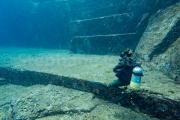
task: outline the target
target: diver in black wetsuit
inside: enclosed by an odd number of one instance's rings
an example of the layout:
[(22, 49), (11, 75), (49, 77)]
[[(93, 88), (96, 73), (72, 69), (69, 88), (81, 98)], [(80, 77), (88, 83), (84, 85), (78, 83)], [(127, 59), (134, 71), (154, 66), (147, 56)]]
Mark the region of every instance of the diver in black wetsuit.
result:
[(115, 80), (108, 85), (110, 87), (116, 87), (118, 88), (120, 86), (126, 86), (130, 84), (131, 77), (133, 68), (134, 68), (136, 63), (134, 59), (133, 61), (133, 57), (132, 59), (131, 57), (133, 53), (131, 49), (128, 48), (122, 52), (120, 56), (119, 63), (113, 68), (113, 72), (117, 73), (115, 75), (118, 79), (119, 80)]

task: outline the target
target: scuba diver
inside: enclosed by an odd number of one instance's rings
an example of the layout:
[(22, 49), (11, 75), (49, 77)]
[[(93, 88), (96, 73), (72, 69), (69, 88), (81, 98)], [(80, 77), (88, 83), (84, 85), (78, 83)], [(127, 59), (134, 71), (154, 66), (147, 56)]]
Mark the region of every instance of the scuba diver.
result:
[(115, 76), (119, 79), (117, 80), (112, 81), (114, 82), (109, 83), (108, 87), (113, 87), (118, 88), (120, 86), (126, 86), (130, 84), (132, 72), (134, 67), (136, 66), (136, 61), (131, 57), (133, 53), (131, 49), (128, 48), (124, 50), (120, 55), (119, 63), (113, 68), (113, 72), (115, 72)]
[[(108, 96), (110, 90), (114, 91), (115, 88), (116, 93), (120, 94), (122, 95), (118, 98), (116, 100), (107, 102), (108, 103), (117, 103), (123, 100), (129, 96), (129, 93), (125, 91), (128, 88), (126, 87), (124, 88), (126, 89), (120, 89), (119, 86), (125, 86), (129, 85), (132, 87), (130, 83), (133, 83), (133, 87), (139, 88), (141, 79), (140, 79), (142, 75), (143, 77), (142, 71), (141, 67), (140, 69), (141, 64), (140, 62), (136, 62), (136, 60), (135, 59), (131, 57), (133, 53), (131, 49), (128, 48), (124, 50), (120, 55), (119, 63), (113, 68), (114, 73), (115, 71), (115, 76), (119, 79), (115, 80), (107, 85), (104, 84), (99, 82), (91, 82), (92, 85), (98, 87), (98, 92), (94, 91), (96, 92), (93, 91), (95, 95), (100, 96), (104, 98), (106, 98), (105, 97), (109, 99), (111, 96), (112, 95)], [(131, 78), (132, 76), (132, 80)]]

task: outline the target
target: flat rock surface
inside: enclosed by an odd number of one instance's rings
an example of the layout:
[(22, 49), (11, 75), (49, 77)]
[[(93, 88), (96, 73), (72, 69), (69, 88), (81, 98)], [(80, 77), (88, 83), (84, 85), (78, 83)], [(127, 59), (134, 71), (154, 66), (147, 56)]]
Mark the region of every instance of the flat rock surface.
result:
[(96, 98), (93, 94), (66, 88), (58, 86), (50, 85), (45, 86), (43, 85), (35, 85), (28, 87), (14, 85), (9, 84), (7, 85), (0, 86), (1, 95), (0, 98), (0, 120), (29, 119), (35, 119), (39, 118), (39, 120), (81, 120), (79, 119), (86, 120), (93, 120), (97, 119), (110, 120), (108, 119), (114, 120), (123, 119), (127, 120), (131, 119), (138, 120), (147, 120), (154, 119), (144, 114), (138, 113), (126, 108), (120, 106), (115, 104), (106, 103), (106, 101)]
[[(112, 71), (113, 67), (118, 63), (119, 56), (105, 55), (92, 55), (76, 54), (72, 54), (68, 51), (61, 50), (43, 49), (36, 49), (28, 48), (30, 49), (20, 48), (1, 48), (0, 52), (1, 62), (1, 66), (6, 67), (11, 67), (15, 69), (35, 71), (48, 73), (83, 79), (88, 81), (99, 82), (106, 84), (110, 83), (111, 82), (116, 79), (117, 79)], [(143, 89), (148, 90), (164, 94), (164, 95), (159, 97), (165, 97), (178, 101), (180, 100), (180, 85), (174, 83), (174, 80), (169, 78), (163, 73), (155, 69), (150, 68), (148, 63), (146, 63), (142, 65), (144, 71), (141, 85), (141, 89)]]
[[(11, 102), (14, 106), (13, 105), (14, 118), (19, 119), (17, 118), (25, 119), (30, 118), (34, 119), (40, 117), (56, 114), (71, 114), (79, 112), (88, 112), (92, 111), (97, 105), (101, 103), (101, 100), (97, 100), (96, 98), (93, 98), (93, 94), (83, 92), (65, 88), (57, 86), (51, 85), (44, 86), (42, 85), (36, 85), (28, 87), (17, 86), (13, 85), (8, 85), (10, 86), (1, 86), (1, 90), (4, 91), (3, 96), (2, 94), (3, 98), (1, 98), (1, 104), (3, 104), (6, 102), (11, 101)], [(12, 97), (8, 98), (7, 96), (13, 94)], [(8, 92), (12, 92), (9, 95)], [(8, 109), (8, 104), (6, 106)]]
[(0, 55), (1, 57), (1, 66), (10, 67), (14, 68), (15, 69), (23, 69), (27, 70), (34, 71), (49, 73), (61, 75), (71, 77), (79, 78), (91, 81), (95, 81), (104, 83), (108, 83), (117, 78), (113, 74), (112, 69), (118, 62), (119, 57), (115, 56), (105, 55), (106, 56), (96, 55), (90, 55), (76, 54), (72, 54), (71, 55), (69, 51), (61, 50), (41, 49), (32, 49), (12, 48), (2, 48)]

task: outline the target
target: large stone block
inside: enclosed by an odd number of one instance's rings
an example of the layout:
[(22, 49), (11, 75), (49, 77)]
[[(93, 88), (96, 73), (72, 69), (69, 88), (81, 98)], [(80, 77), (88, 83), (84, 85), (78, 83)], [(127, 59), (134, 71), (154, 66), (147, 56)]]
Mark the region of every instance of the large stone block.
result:
[(134, 49), (137, 44), (137, 41), (135, 40), (137, 36), (136, 35), (136, 34), (131, 33), (133, 34), (119, 34), (109, 35), (85, 36), (80, 36), (74, 37), (71, 41), (71, 46), (70, 50), (74, 53), (78, 53), (95, 54), (120, 54), (120, 52), (128, 47), (132, 49)]
[[(132, 30), (131, 28), (132, 33), (118, 34), (99, 35), (83, 36), (77, 36), (73, 37), (70, 43), (70, 50), (74, 53), (100, 54), (119, 54), (120, 52), (128, 47), (132, 49), (135, 49), (136, 46), (146, 27), (145, 27), (150, 16), (149, 14), (144, 14), (141, 19), (139, 23), (133, 23), (138, 25), (132, 26)], [(114, 30), (109, 28), (109, 31), (113, 31)], [(81, 29), (82, 34), (84, 32), (83, 30), (85, 29)], [(113, 23), (114, 26), (117, 26), (115, 25), (117, 24)], [(126, 29), (128, 30), (129, 29), (130, 31), (130, 27)], [(109, 24), (105, 24), (109, 27)], [(123, 33), (125, 30), (124, 28), (124, 30), (122, 29)], [(129, 25), (131, 24), (129, 21)], [(133, 31), (132, 31), (133, 29), (135, 30)], [(88, 29), (87, 30), (88, 32)]]
[[(168, 120), (170, 119), (179, 120), (180, 116), (179, 114), (180, 110), (180, 102), (164, 97), (163, 94), (156, 92), (141, 89), (137, 91), (132, 89), (125, 90), (122, 88), (116, 89), (118, 88), (108, 87), (102, 83), (96, 82), (92, 82), (80, 79), (66, 77), (44, 73), (32, 71), (20, 71), (16, 69), (4, 68), (0, 68), (0, 77), (3, 77), (8, 80), (12, 84), (16, 84), (24, 86), (28, 85), (29, 87), (23, 90), (26, 90), (26, 92), (17, 97), (12, 97), (7, 103), (7, 101), (0, 105), (0, 113), (3, 108), (3, 112), (9, 111), (5, 115), (10, 118), (23, 119), (33, 119), (60, 114), (61, 115), (71, 113), (70, 115), (75, 114), (80, 112), (83, 113), (92, 112), (97, 106), (101, 105), (103, 101), (99, 99), (107, 100), (111, 103), (119, 104), (124, 107), (129, 108), (139, 113), (143, 113), (152, 117)], [(45, 89), (44, 86), (40, 86), (39, 90), (38, 88), (31, 85), (35, 85), (33, 84), (47, 85)], [(75, 91), (71, 90), (74, 89), (83, 91), (91, 93), (84, 93), (79, 91)], [(33, 87), (33, 90), (27, 90), (31, 87)], [(67, 87), (67, 88), (57, 87), (62, 86)], [(6, 86), (7, 91), (8, 90), (8, 86)], [(113, 111), (117, 113), (117, 110)], [(72, 89), (67, 89), (68, 88), (72, 88)], [(61, 100), (57, 99), (61, 98)], [(103, 107), (104, 109), (104, 102)]]
[(156, 14), (151, 17), (149, 21), (148, 26), (141, 39), (135, 51), (139, 57), (143, 60), (148, 61), (149, 66), (153, 68), (153, 69), (157, 69), (164, 72), (164, 73), (170, 77), (170, 78), (175, 80), (175, 83), (179, 82), (180, 78), (180, 50), (180, 3), (176, 3), (178, 4), (168, 7), (167, 9), (158, 11)]
[[(108, 37), (112, 35), (110, 34), (132, 34), (130, 33), (137, 34), (132, 38), (134, 41), (134, 46), (127, 46), (134, 48), (136, 44), (139, 40), (142, 34), (145, 30), (147, 26), (148, 21), (151, 15), (155, 13), (158, 9), (165, 8), (168, 6), (177, 2), (176, 0), (162, 0), (154, 1), (144, 0), (140, 2), (137, 0), (130, 0), (132, 1), (122, 0), (120, 3), (119, 0), (107, 1), (101, 1), (79, 0), (77, 2), (76, 0), (69, 2), (70, 4), (70, 11), (71, 15), (70, 20), (71, 20), (70, 25), (70, 39), (71, 37), (70, 47), (72, 52), (79, 53), (100, 54), (113, 53), (117, 54), (117, 50), (113, 50), (109, 49), (109, 51), (108, 52), (106, 48), (112, 48), (110, 47), (116, 48), (120, 47), (119, 43), (117, 47), (115, 43), (113, 46), (109, 44), (111, 46), (105, 45), (103, 45), (114, 39), (111, 41), (116, 41), (116, 43), (118, 43), (121, 40), (117, 37), (112, 37), (114, 38)], [(99, 43), (100, 39), (104, 39), (105, 43), (93, 46), (95, 44), (91, 44), (91, 47), (86, 48), (88, 43), (84, 44), (84, 42), (91, 41)], [(126, 39), (124, 35), (123, 36), (123, 39)], [(121, 46), (123, 49), (124, 47), (125, 46)], [(102, 46), (107, 46), (105, 47), (100, 47)], [(128, 40), (130, 38), (128, 37), (127, 37)], [(84, 40), (84, 39), (88, 39), (89, 40)], [(85, 46), (82, 45), (87, 45)], [(102, 48), (100, 49), (97, 48)], [(94, 49), (92, 50), (89, 49)]]
[[(84, 6), (88, 4), (86, 3), (78, 5), (75, 5), (79, 7), (74, 7), (74, 4), (72, 3), (69, 5), (71, 6), (70, 9), (71, 16), (69, 17), (71, 17), (71, 21), (78, 20), (89, 19), (102, 16), (106, 16), (114, 14), (119, 14), (125, 12), (124, 10), (121, 12), (119, 12), (119, 7), (112, 5), (108, 6), (110, 5), (103, 6), (102, 4), (97, 4), (92, 7), (93, 6)], [(123, 6), (122, 9), (124, 8)]]
[(167, 75), (171, 78), (175, 80), (174, 82), (179, 84), (180, 80), (180, 36), (179, 39), (174, 42), (174, 43), (170, 45), (168, 49), (164, 52), (153, 58), (152, 62), (150, 63), (151, 67), (155, 68), (156, 69), (160, 70), (166, 73), (166, 75)]
[(160, 10), (154, 15), (150, 18), (147, 28), (142, 37), (136, 49), (136, 53), (146, 60), (149, 60), (153, 58), (153, 57), (163, 53), (168, 49), (171, 44), (177, 40), (180, 35), (180, 5), (178, 2), (178, 4), (171, 6), (166, 9), (162, 10)]
[[(96, 17), (112, 15), (113, 14), (117, 14), (124, 13), (124, 11), (121, 11), (122, 9), (125, 10), (126, 6), (126, 0), (121, 0), (121, 2), (119, 2), (119, 0), (104, 1), (104, 0), (93, 1), (91, 0), (73, 0), (69, 1), (69, 2), (71, 17), (72, 22), (73, 20), (88, 19)], [(119, 7), (120, 6), (122, 7)]]
[(136, 31), (136, 27), (137, 23), (132, 21), (131, 15), (127, 13), (122, 13), (124, 14), (118, 14), (109, 16), (105, 16), (96, 18), (80, 20), (77, 20), (70, 23), (70, 29), (73, 37), (74, 36), (81, 36), (98, 35), (114, 34), (125, 33), (129, 33), (134, 32)]
[(108, 16), (114, 14), (131, 13), (134, 18), (138, 18), (138, 15), (141, 15), (140, 16), (145, 13), (153, 13), (157, 11), (159, 9), (164, 8), (177, 2), (177, 0), (141, 0), (143, 1), (135, 0), (100, 0), (96, 1), (88, 0), (70, 0), (72, 1), (68, 1), (70, 8), (71, 21), (78, 20), (96, 18), (94, 17)]

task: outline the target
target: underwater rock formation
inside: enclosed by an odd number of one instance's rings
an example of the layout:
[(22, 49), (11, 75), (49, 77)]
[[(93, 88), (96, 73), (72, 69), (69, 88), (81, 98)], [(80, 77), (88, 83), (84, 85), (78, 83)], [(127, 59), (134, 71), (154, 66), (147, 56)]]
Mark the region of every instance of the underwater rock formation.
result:
[[(11, 79), (10, 83), (29, 87), (33, 85), (38, 84), (42, 85), (48, 85), (48, 88), (50, 89), (39, 89), (35, 92), (24, 93), (19, 99), (11, 101), (0, 106), (7, 106), (12, 105), (13, 109), (10, 109), (10, 113), (16, 113), (12, 116), (17, 119), (25, 119), (29, 118), (34, 119), (47, 116), (61, 114), (68, 114), (70, 115), (82, 112), (86, 113), (91, 112), (97, 107), (101, 105), (103, 101), (99, 100), (102, 99), (110, 101), (114, 101), (121, 105), (121, 106), (129, 108), (139, 113), (141, 112), (147, 114), (152, 117), (169, 120), (171, 119), (175, 119), (179, 120), (180, 116), (180, 102), (167, 98), (161, 93), (146, 90), (140, 89), (142, 90), (135, 90), (122, 88), (118, 89), (117, 88), (109, 87), (101, 83), (97, 82), (86, 81), (86, 80), (68, 77), (43, 73), (32, 71), (20, 71), (15, 69), (5, 68), (0, 68), (0, 76), (7, 79)], [(70, 89), (66, 89), (57, 86), (61, 86), (74, 89), (81, 90), (79, 91), (73, 91)], [(81, 91), (90, 93), (79, 92)]]
[[(131, 38), (134, 38), (138, 35), (131, 33), (133, 34), (121, 34), (109, 35), (91, 36), (82, 36), (74, 37), (71, 41), (71, 45), (70, 49), (73, 53), (88, 54), (102, 54), (100, 55), (109, 54), (119, 54), (119, 51), (121, 51), (127, 48), (127, 46), (126, 42), (129, 42), (128, 47), (133, 48), (135, 48), (134, 44), (138, 43)], [(120, 40), (117, 40), (118, 39)]]
[[(71, 12), (70, 20), (70, 36), (71, 40), (70, 45), (70, 49), (73, 53), (102, 54), (117, 54), (125, 48), (129, 47), (134, 50), (139, 41), (142, 35), (146, 28), (149, 19), (151, 15), (155, 13), (160, 9), (165, 8), (177, 2), (176, 0), (162, 0), (154, 1), (144, 0), (140, 2), (136, 0), (126, 1), (128, 0), (122, 0), (120, 3), (119, 0), (105, 1), (90, 1), (88, 0), (84, 1), (75, 1), (70, 2), (70, 14)], [(71, 7), (75, 5), (79, 7)], [(90, 47), (86, 46), (87, 43)], [(114, 43), (113, 45), (108, 43)]]
[(179, 70), (180, 66), (179, 64), (180, 60), (180, 33), (180, 3), (174, 4), (176, 5), (171, 6), (166, 9), (162, 10), (160, 10), (150, 18), (147, 28), (142, 37), (136, 49), (136, 52), (139, 57), (146, 61), (151, 61), (151, 67), (161, 70), (167, 73), (173, 74), (174, 77), (179, 74)]

